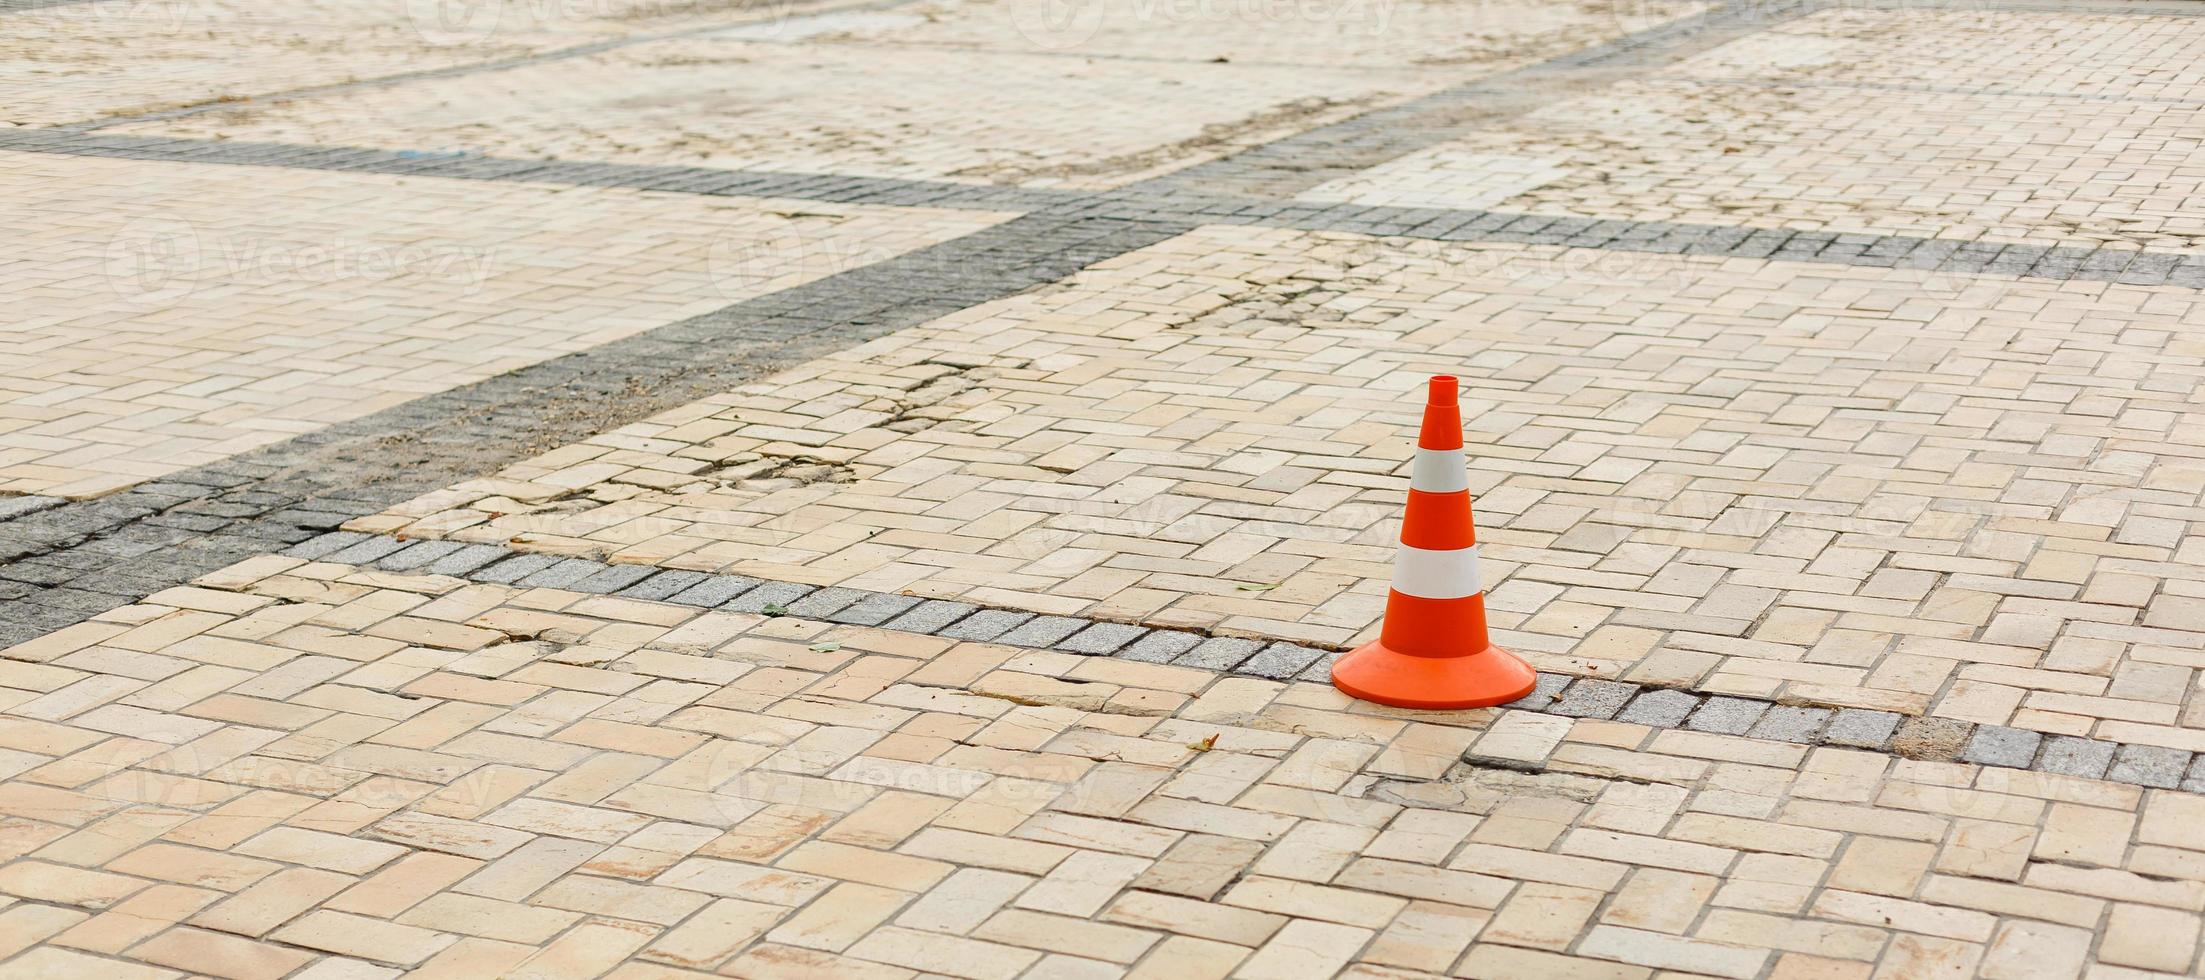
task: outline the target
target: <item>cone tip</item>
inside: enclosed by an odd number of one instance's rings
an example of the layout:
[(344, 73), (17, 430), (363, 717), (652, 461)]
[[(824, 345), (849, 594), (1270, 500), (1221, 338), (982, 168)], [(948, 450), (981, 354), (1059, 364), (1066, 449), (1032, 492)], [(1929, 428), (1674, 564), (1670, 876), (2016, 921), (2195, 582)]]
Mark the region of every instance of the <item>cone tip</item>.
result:
[(1457, 403), (1458, 399), (1457, 389), (1458, 379), (1450, 375), (1435, 375), (1430, 378), (1428, 393), (1428, 404), (1437, 405), (1452, 405)]

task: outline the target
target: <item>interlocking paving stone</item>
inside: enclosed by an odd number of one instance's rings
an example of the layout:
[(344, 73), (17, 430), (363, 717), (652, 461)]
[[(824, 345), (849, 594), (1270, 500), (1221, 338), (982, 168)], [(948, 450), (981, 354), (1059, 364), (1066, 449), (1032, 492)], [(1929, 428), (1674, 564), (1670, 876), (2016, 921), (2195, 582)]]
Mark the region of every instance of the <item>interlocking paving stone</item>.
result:
[(296, 544), (281, 553), (289, 558), (320, 559), (339, 552), (352, 546), (371, 539), (371, 535), (349, 531), (333, 531)]
[(2113, 743), (2070, 736), (2055, 736), (2045, 740), (2042, 752), (2034, 767), (2040, 771), (2091, 779), (2103, 778), (2111, 762), (2116, 747)]
[(1054, 649), (1076, 653), (1094, 655), (1109, 654), (1133, 642), (1147, 633), (1147, 629), (1141, 626), (1115, 623), (1094, 623), (1056, 643)]
[(2028, 768), (2035, 757), (2042, 739), (2041, 733), (2001, 726), (1978, 725), (1960, 756), (1961, 760), (1978, 764), (2020, 768)]
[(1871, 749), (1882, 749), (1888, 746), (1903, 717), (1896, 713), (1843, 707), (1836, 712), (1824, 734), (1825, 741), (1835, 745)]
[(457, 576), (470, 574), (507, 555), (505, 550), (492, 545), (470, 544), (438, 559), (420, 570), (432, 574)]
[(1663, 728), (1675, 728), (1700, 702), (1700, 698), (1686, 692), (1674, 690), (1650, 690), (1637, 696), (1614, 717), (1617, 721)]
[(2120, 746), (2105, 777), (2111, 780), (2158, 788), (2172, 788), (2180, 785), (2191, 762), (2191, 753), (2183, 750), (2150, 745), (2129, 744)]
[(1525, 710), (1538, 711), (1545, 710), (1553, 705), (1562, 692), (1574, 679), (1570, 676), (1546, 672), (1542, 672), (1537, 675), (1533, 692), (1515, 704)]

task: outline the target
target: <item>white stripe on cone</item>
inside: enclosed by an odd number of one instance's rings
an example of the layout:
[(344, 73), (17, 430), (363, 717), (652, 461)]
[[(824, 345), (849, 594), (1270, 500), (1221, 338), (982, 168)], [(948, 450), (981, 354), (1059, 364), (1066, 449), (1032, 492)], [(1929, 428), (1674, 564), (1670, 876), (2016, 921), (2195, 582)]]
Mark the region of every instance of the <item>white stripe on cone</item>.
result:
[(1413, 459), (1411, 479), (1411, 489), (1433, 493), (1451, 493), (1467, 489), (1466, 449), (1442, 450), (1418, 448)]
[(1405, 595), (1429, 599), (1458, 599), (1477, 595), (1483, 591), (1477, 547), (1446, 550), (1425, 550), (1402, 544), (1398, 549), (1393, 578), (1393, 589)]

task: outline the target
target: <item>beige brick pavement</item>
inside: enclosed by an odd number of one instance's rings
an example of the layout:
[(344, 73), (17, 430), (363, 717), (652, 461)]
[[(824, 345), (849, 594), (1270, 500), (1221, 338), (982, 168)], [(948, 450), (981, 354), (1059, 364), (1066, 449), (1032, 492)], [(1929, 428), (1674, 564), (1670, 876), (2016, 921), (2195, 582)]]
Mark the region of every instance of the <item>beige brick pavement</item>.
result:
[(986, 226), (1004, 215), (344, 174), (265, 168), (162, 164), (0, 153), (0, 221), (17, 230), (0, 245), (0, 287), (10, 298), (9, 345), (0, 351), (0, 491), (93, 496), (756, 296), (863, 265)]
[(2200, 459), (2195, 291), (1769, 262), (1376, 240), (1348, 235), (1212, 227), (1098, 265), (1055, 288), (983, 305), (425, 497), (352, 526), (656, 564), (1343, 645), (1372, 637), (1381, 615), (1424, 374), (1461, 374), (1493, 625), (1541, 668), (1819, 704), (1861, 706), (2195, 749), (2205, 748), (2205, 703), (2192, 696), (2205, 638), (2205, 555), (2191, 531), (2205, 479)]
[(2205, 126), (2197, 67), (2205, 62), (2205, 35), (2195, 18), (1973, 11), (1872, 11), (1841, 9), (1817, 14), (1723, 45), (1673, 67), (1576, 99), (1562, 100), (1512, 121), (1310, 190), (1307, 200), (1469, 207), (1600, 218), (1914, 235), (1971, 241), (2185, 250), (2205, 245), (2205, 220), (2195, 205), (2205, 185), (2196, 136)]
[(999, 3), (778, 19), (709, 36), (632, 46), (585, 59), (222, 111), (120, 128), (127, 132), (392, 148), (489, 149), (501, 155), (1091, 188), (1110, 187), (1192, 164), (1475, 76), (1587, 46), (1691, 12), (1695, 4), (1594, 1), (1564, 6), (1503, 0), (1466, 5), (1348, 0), (1302, 4), (1139, 2), (1071, 5), (1060, 35), (1045, 14)]
[(789, 976), (1518, 977), (2146, 977), (2192, 970), (2205, 897), (2205, 835), (2197, 796), (2072, 778), (1506, 711), (1407, 714), (1349, 702), (1330, 688), (592, 596), (261, 558), (4, 653), (0, 663), (0, 828), (0, 936), (13, 975), (438, 976)]
[[(468, 5), (420, 0), (372, 3), (355, 0), (299, 0), (278, 4), (231, 0), (116, 0), (10, 13), (0, 43), (0, 128), (90, 122), (105, 118), (536, 54), (565, 47), (744, 19), (748, 4), (734, 0), (593, 0), (571, 3), (495, 0)], [(746, 15), (767, 22), (786, 14), (794, 4), (778, 4)]]

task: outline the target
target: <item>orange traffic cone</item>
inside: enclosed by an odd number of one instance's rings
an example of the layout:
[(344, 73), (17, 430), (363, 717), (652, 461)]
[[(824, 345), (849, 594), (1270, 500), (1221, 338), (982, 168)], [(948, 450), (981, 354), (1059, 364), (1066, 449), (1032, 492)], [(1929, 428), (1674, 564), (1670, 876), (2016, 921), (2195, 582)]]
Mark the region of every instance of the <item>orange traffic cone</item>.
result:
[(1526, 662), (1490, 643), (1479, 569), (1455, 377), (1434, 376), (1430, 383), (1386, 613), (1379, 639), (1338, 659), (1331, 673), (1335, 686), (1353, 697), (1398, 707), (1448, 709), (1498, 705), (1522, 698), (1533, 690), (1537, 675)]

